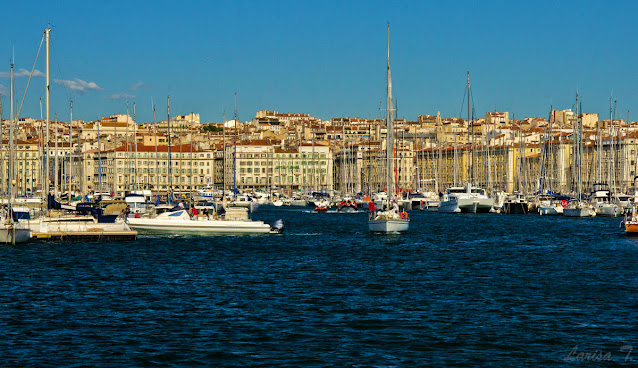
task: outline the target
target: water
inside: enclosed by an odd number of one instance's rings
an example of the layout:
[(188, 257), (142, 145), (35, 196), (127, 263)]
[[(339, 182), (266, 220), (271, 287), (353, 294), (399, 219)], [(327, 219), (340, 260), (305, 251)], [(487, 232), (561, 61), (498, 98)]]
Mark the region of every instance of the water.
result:
[[(284, 367), (331, 366), (380, 367), (447, 366), (564, 366), (636, 364), (638, 356), (635, 322), (638, 318), (638, 240), (621, 235), (617, 218), (572, 219), (521, 215), (473, 215), (412, 212), (410, 233), (399, 235), (370, 235), (367, 230), (367, 214), (312, 214), (309, 210), (262, 207), (255, 217), (269, 222), (282, 217), (288, 226), (284, 235), (207, 237), (142, 237), (136, 242), (102, 243), (38, 243), (0, 247), (0, 352), (3, 366), (243, 366)], [(636, 362), (625, 362), (630, 344), (637, 352), (629, 354)], [(607, 360), (581, 363), (587, 357)]]

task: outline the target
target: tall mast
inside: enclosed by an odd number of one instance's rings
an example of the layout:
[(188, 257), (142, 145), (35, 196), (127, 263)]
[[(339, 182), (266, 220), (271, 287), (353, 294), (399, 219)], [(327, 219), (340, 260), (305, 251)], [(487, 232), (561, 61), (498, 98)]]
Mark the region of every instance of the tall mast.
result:
[(193, 172), (194, 174), (193, 165), (193, 119), (194, 121), (192, 112), (191, 114), (190, 135), (190, 161), (189, 165), (190, 177), (190, 202), (193, 203)]
[(46, 189), (41, 192), (49, 194), (50, 186), (49, 161), (49, 150), (48, 146), (50, 141), (49, 133), (50, 134), (49, 128), (50, 114), (50, 105), (49, 101), (50, 97), (50, 83), (49, 60), (49, 38), (50, 28), (45, 28), (46, 50), (46, 85), (45, 94), (46, 116), (46, 141), (44, 146), (45, 172), (46, 181), (45, 179)]
[(156, 168), (155, 177), (156, 197), (156, 201), (159, 201), (159, 180), (160, 176), (159, 169), (159, 160), (157, 146), (157, 131), (158, 129), (156, 121), (155, 108), (154, 104), (152, 99), (153, 120), (155, 129), (154, 133), (155, 137), (154, 142), (155, 140), (155, 154)]
[(579, 113), (580, 109), (578, 103), (578, 92), (576, 95), (576, 115), (577, 137), (577, 142), (578, 146), (577, 153), (577, 159), (578, 165), (577, 169), (578, 181), (578, 199), (580, 202), (581, 198), (582, 188), (581, 179), (582, 161), (581, 163), (582, 158), (581, 143), (581, 133), (582, 135), (581, 127), (579, 121)]
[(223, 137), (222, 146), (222, 164), (223, 168), (222, 173), (223, 174), (222, 179), (222, 198), (225, 198), (226, 182), (226, 151), (225, 130), (225, 111), (223, 111), (222, 126), (222, 133)]
[(2, 118), (1, 101), (1, 97), (0, 100), (0, 195), (2, 194), (2, 190), (4, 182), (4, 174), (3, 176), (4, 170), (4, 157), (2, 141), (2, 137), (3, 125)]
[(59, 183), (58, 179), (59, 173), (59, 163), (58, 140), (58, 133), (59, 125), (57, 116), (57, 112), (55, 115), (55, 131), (54, 136), (55, 144), (54, 171), (54, 192), (56, 200), (58, 199), (59, 195)]
[[(103, 192), (102, 170), (101, 166), (102, 160), (101, 154), (100, 133), (100, 125), (102, 125), (98, 123), (97, 125), (98, 129), (97, 130), (98, 152), (98, 164), (99, 186), (99, 193), (100, 200), (102, 200)], [(116, 157), (116, 152), (114, 148), (114, 157)]]
[(609, 141), (608, 139), (609, 148), (607, 160), (608, 176), (608, 183), (610, 190), (613, 190), (612, 185), (613, 185), (612, 180), (612, 128), (613, 122), (612, 107), (612, 103), (613, 97), (610, 97), (609, 111), (609, 115), (610, 119), (608, 127), (609, 135)]
[[(13, 143), (14, 135), (14, 98), (13, 94), (14, 90), (13, 83), (13, 71), (14, 65), (12, 60), (10, 72), (10, 111), (9, 134), (9, 158), (8, 183), (9, 187), (8, 190), (9, 196), (8, 200), (9, 206), (9, 210), (11, 210), (11, 202), (14, 196), (14, 184), (15, 180), (14, 171), (14, 141)], [(8, 218), (10, 222), (11, 214), (9, 214)]]
[(237, 191), (236, 184), (236, 175), (237, 177), (236, 168), (237, 144), (237, 94), (235, 91), (235, 98), (234, 119), (234, 145), (233, 166), (233, 196), (235, 196)]
[(438, 111), (437, 114), (437, 118), (436, 122), (437, 126), (437, 139), (438, 157), (437, 174), (436, 176), (437, 180), (435, 184), (435, 189), (437, 194), (437, 196), (440, 191), (439, 186), (439, 181), (442, 180), (441, 175), (442, 170), (441, 165), (442, 165), (441, 148), (441, 143), (440, 139), (441, 135), (441, 120), (440, 111)]
[(394, 148), (393, 125), (393, 108), (392, 85), (391, 80), (390, 57), (389, 28), (389, 22), (387, 25), (387, 108), (386, 114), (387, 136), (386, 152), (387, 170), (387, 176), (386, 180), (388, 201), (391, 203), (393, 192), (393, 188), (394, 182), (393, 178), (394, 170), (394, 153), (393, 155)]
[(136, 191), (138, 186), (138, 183), (136, 179), (138, 174), (138, 153), (137, 140), (137, 136), (136, 109), (136, 105), (134, 101), (133, 108), (134, 112), (133, 123), (134, 123), (133, 130), (134, 137), (133, 138), (133, 143), (135, 147), (134, 153), (135, 155), (134, 167), (133, 184), (134, 185), (133, 190)]
[(167, 193), (167, 203), (170, 204), (172, 203), (172, 171), (171, 148), (171, 144), (170, 121), (170, 111), (169, 107), (170, 105), (169, 100), (170, 96), (167, 96), (167, 121), (168, 143), (168, 161), (169, 183), (169, 187)]
[(130, 191), (130, 166), (131, 168), (129, 153), (129, 104), (127, 100), (126, 107), (126, 129), (125, 133), (126, 137), (126, 165), (125, 169), (126, 173), (125, 177), (126, 181), (126, 191)]
[[(69, 166), (67, 175), (68, 179), (68, 200), (70, 203), (71, 197), (73, 172), (72, 167), (72, 156), (71, 152), (72, 144), (72, 136), (71, 131), (72, 133), (73, 113), (73, 102), (74, 101), (70, 100), (70, 109), (69, 132)], [(79, 136), (79, 131), (78, 134)]]
[(468, 181), (471, 183), (473, 180), (473, 160), (472, 143), (471, 138), (473, 138), (473, 125), (470, 119), (471, 104), (470, 89), (470, 81), (469, 70), (467, 73), (467, 87), (468, 107), (467, 111), (468, 115), (468, 129), (468, 143), (470, 147), (471, 160), (468, 166)]

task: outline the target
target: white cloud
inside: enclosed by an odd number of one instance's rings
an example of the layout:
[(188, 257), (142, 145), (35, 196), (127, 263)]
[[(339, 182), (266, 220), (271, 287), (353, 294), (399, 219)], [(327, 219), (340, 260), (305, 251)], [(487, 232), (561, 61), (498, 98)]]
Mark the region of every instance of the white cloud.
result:
[(94, 82), (87, 82), (81, 79), (75, 78), (74, 80), (70, 80), (54, 79), (54, 82), (72, 90), (77, 91), (83, 92), (91, 90), (98, 91), (104, 89), (100, 87)]
[(9, 94), (8, 88), (6, 86), (2, 85), (0, 85), (0, 95), (5, 96)]
[[(14, 71), (14, 78), (25, 77), (27, 77), (31, 74), (30, 70), (24, 69), (19, 69), (16, 71)], [(33, 77), (43, 77), (46, 75), (40, 71), (36, 69), (34, 69), (33, 73)], [(10, 78), (10, 72), (0, 72), (0, 78)]]
[(136, 96), (131, 94), (124, 93), (121, 93), (117, 94), (112, 94), (104, 97), (107, 99), (117, 100), (119, 99), (126, 100), (130, 100), (135, 99)]
[(134, 91), (135, 91), (142, 88), (148, 88), (149, 86), (149, 85), (141, 81), (137, 81), (139, 82), (135, 83), (129, 87), (129, 90)]

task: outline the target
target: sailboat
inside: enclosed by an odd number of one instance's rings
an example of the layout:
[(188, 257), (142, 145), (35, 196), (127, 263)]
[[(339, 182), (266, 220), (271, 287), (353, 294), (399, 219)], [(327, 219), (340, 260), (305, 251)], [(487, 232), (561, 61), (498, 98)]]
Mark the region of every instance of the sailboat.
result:
[(576, 167), (578, 196), (576, 200), (571, 201), (563, 211), (563, 216), (568, 217), (593, 217), (597, 215), (593, 207), (587, 202), (582, 200), (582, 126), (582, 122), (578, 118), (578, 111), (583, 109), (578, 109), (578, 93), (576, 96), (576, 104), (577, 108), (575, 126), (574, 125), (575, 135), (574, 146), (576, 151), (575, 164)]
[(394, 161), (393, 112), (393, 104), (391, 74), (389, 60), (389, 24), (388, 26), (387, 83), (387, 113), (386, 117), (387, 129), (386, 155), (387, 167), (387, 195), (385, 203), (386, 210), (377, 212), (374, 218), (368, 221), (370, 231), (375, 232), (386, 233), (403, 232), (409, 230), (409, 220), (406, 212), (399, 213), (397, 199), (393, 195), (395, 182), (394, 173), (395, 159)]
[(15, 124), (14, 117), (13, 78), (13, 62), (11, 65), (10, 108), (10, 121), (9, 152), (9, 171), (10, 183), (9, 194), (6, 217), (2, 223), (0, 223), (0, 243), (13, 244), (27, 242), (31, 236), (31, 231), (17, 220), (16, 221), (12, 207), (13, 200), (15, 197), (16, 185), (14, 163), (14, 128)]

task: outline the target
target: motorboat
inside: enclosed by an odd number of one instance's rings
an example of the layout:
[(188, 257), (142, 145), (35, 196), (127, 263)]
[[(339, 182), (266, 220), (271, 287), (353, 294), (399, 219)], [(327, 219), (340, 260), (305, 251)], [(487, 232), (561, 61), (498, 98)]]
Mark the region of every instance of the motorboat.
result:
[(470, 182), (463, 187), (452, 187), (447, 189), (439, 206), (439, 212), (448, 213), (457, 213), (461, 212), (468, 213), (488, 213), (492, 209), (493, 201), (486, 193), (484, 189), (470, 184)]
[(620, 215), (621, 211), (618, 205), (612, 199), (612, 195), (608, 185), (603, 183), (594, 183), (593, 188), (593, 192), (589, 195), (589, 200), (595, 211), (597, 216), (616, 217)]
[(191, 235), (239, 234), (257, 234), (280, 233), (284, 231), (283, 221), (279, 220), (272, 225), (267, 224), (262, 221), (254, 221), (248, 218), (248, 209), (240, 207), (231, 207), (226, 209), (224, 215), (219, 215), (215, 214), (211, 217), (200, 214), (192, 218), (185, 209), (179, 209), (171, 211), (165, 211), (153, 217), (127, 218), (127, 221), (130, 227), (137, 230), (158, 233), (184, 234)]

